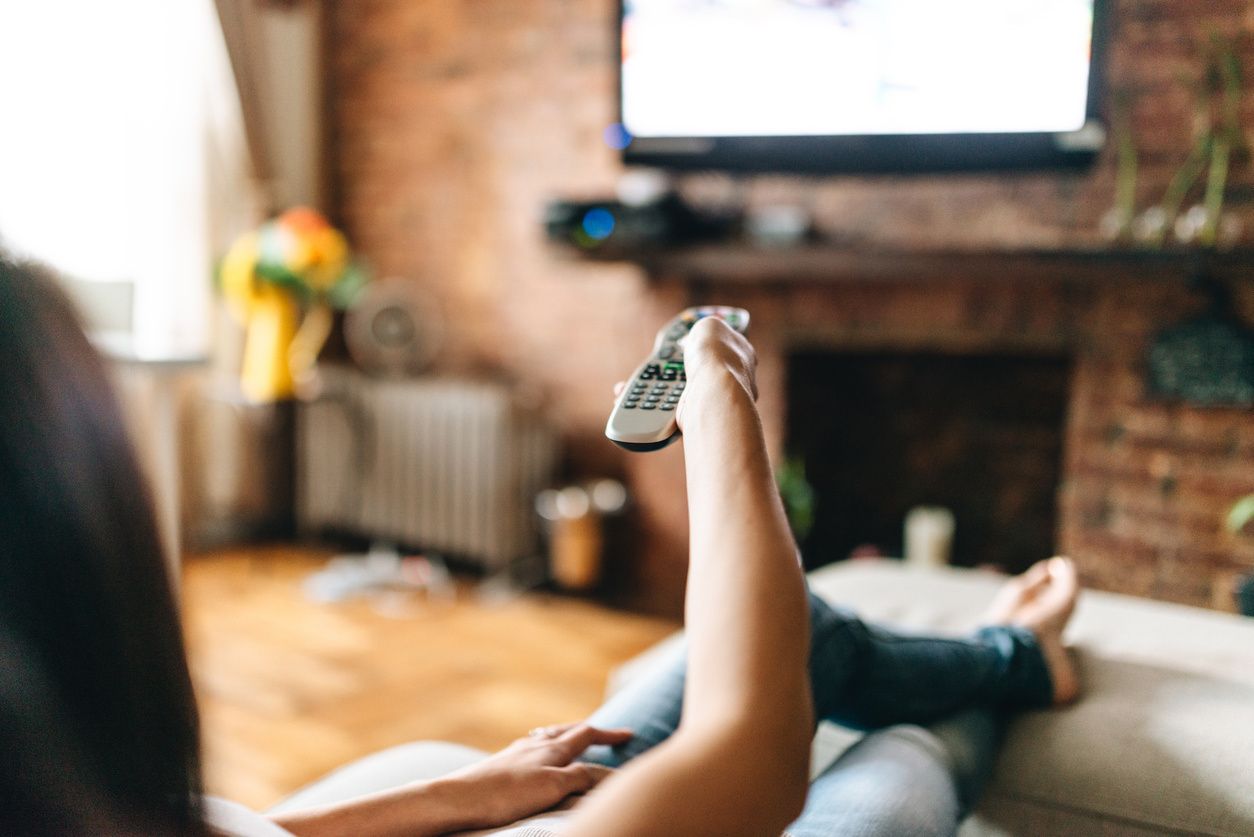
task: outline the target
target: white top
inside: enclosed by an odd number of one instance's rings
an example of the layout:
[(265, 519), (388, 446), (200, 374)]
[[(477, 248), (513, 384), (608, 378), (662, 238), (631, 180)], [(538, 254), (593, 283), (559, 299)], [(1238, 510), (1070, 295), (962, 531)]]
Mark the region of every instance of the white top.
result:
[[(214, 830), (228, 837), (293, 837), (292, 833), (277, 825), (266, 817), (240, 804), (216, 797), (206, 796), (203, 801), (206, 823)], [(549, 813), (528, 818), (506, 828), (463, 833), (462, 837), (485, 837), (490, 834), (499, 837), (557, 837), (556, 829), (563, 816)]]
[(205, 819), (210, 828), (229, 837), (293, 837), (292, 833), (275, 824), (267, 818), (240, 804), (216, 797), (206, 796), (203, 800)]

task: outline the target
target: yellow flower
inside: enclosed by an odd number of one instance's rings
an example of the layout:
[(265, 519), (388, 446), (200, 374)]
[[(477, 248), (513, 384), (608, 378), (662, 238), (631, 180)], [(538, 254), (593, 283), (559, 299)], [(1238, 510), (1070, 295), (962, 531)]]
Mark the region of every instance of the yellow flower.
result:
[(316, 293), (326, 293), (339, 280), (347, 266), (348, 254), (348, 247), (343, 235), (333, 228), (327, 227), (307, 235), (307, 239), (311, 254), (311, 261), (304, 278)]
[(220, 273), (222, 289), (232, 313), (237, 320), (245, 321), (256, 302), (263, 292), (259, 285), (255, 272), (259, 254), (259, 243), (257, 233), (253, 232), (241, 236), (230, 248), (223, 260)]

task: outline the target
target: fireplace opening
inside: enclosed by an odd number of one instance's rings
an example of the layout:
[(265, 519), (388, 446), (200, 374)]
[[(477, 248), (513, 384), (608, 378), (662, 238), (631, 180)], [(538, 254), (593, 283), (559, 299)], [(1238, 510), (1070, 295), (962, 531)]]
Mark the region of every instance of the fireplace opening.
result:
[(1072, 371), (1070, 359), (1060, 357), (824, 352), (794, 352), (788, 360), (786, 447), (791, 460), (801, 462), (812, 494), (812, 525), (800, 543), (808, 569), (858, 554), (903, 555), (905, 517), (921, 505), (947, 508), (955, 520), (950, 563), (965, 566), (993, 565), (1016, 573), (1054, 550), (1066, 404)]

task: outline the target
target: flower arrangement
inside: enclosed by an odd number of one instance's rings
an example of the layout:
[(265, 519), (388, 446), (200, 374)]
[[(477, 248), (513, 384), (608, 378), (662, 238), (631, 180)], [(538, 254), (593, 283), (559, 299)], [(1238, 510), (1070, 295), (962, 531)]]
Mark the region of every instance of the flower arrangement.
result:
[(246, 397), (257, 402), (273, 401), (317, 391), (316, 358), (332, 328), (332, 310), (350, 306), (368, 277), (360, 265), (352, 259), (345, 237), (315, 210), (299, 207), (287, 211), (237, 239), (224, 258), (219, 273), (220, 287), (234, 316), (247, 328), (240, 385)]

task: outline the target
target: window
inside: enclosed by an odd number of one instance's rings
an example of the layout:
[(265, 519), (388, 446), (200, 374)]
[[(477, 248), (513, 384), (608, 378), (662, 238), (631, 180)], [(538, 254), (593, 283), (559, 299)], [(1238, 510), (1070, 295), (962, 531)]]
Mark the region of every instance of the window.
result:
[(0, 243), (18, 253), (48, 263), (70, 280), (107, 297), (107, 288), (126, 294), (129, 315), (122, 351), (150, 360), (201, 355), (209, 348), (213, 264), (223, 245), (243, 225), (252, 222), (252, 192), (238, 101), (212, 0), (42, 0), (29, 3), (0, 3)]

